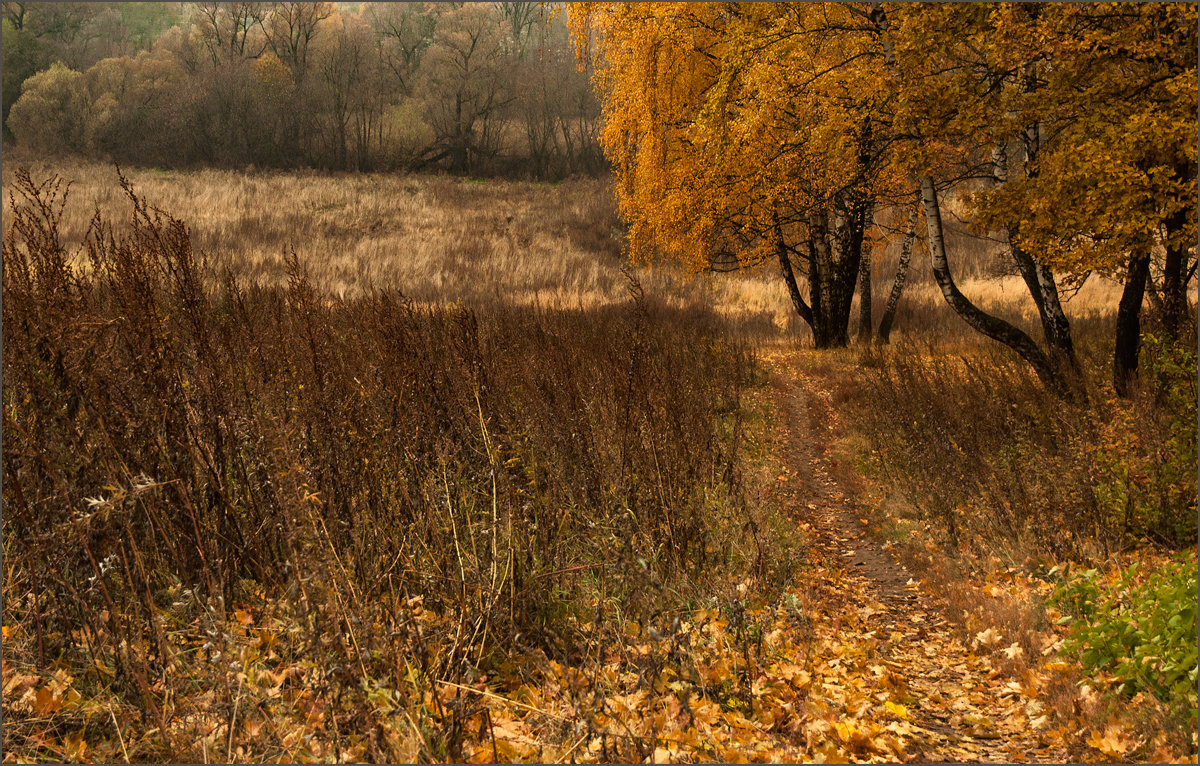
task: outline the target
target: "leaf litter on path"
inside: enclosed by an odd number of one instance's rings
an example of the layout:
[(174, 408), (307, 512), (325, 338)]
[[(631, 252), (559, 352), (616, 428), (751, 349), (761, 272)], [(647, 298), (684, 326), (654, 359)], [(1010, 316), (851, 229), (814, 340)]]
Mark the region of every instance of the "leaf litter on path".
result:
[[(544, 745), (535, 752), (524, 735), (510, 739), (509, 755), (584, 761), (617, 760), (623, 754), (645, 761), (816, 762), (1061, 762), (1068, 759), (1061, 727), (1054, 728), (1053, 714), (1041, 698), (1050, 674), (1030, 669), (1022, 678), (1009, 678), (994, 664), (992, 654), (1004, 639), (993, 631), (965, 644), (920, 589), (920, 584), (864, 532), (869, 525), (834, 479), (816, 448), (801, 391), (792, 387), (780, 400), (785, 463), (777, 478), (778, 492), (812, 540), (802, 586), (791, 588), (773, 605), (740, 598), (693, 611), (674, 633), (649, 640), (636, 625), (597, 672), (582, 673), (549, 661), (539, 683), (521, 688), (523, 698), (536, 699), (546, 715), (525, 715), (493, 697), (488, 702), (493, 720), (522, 719), (548, 735), (550, 716), (573, 719), (580, 736), (565, 749)], [(471, 760), (490, 761), (495, 751), (482, 742)], [(1116, 735), (1101, 743), (1122, 744)], [(496, 736), (507, 737), (507, 722)]]

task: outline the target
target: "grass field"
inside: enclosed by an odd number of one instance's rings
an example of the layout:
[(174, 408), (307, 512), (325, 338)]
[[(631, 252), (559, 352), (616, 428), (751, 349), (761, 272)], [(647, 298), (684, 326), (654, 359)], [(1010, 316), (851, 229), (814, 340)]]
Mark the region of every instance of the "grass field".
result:
[[(154, 171), (124, 170), (140, 196), (189, 224), (195, 248), (248, 279), (283, 282), (286, 254), (294, 250), (317, 289), (335, 296), (353, 296), (371, 288), (390, 287), (419, 303), (503, 302), (578, 308), (620, 302), (626, 298), (627, 281), (622, 275), (622, 233), (607, 179), (581, 178), (550, 184), (399, 174), (344, 174), (223, 171)], [(644, 289), (673, 305), (706, 304), (758, 337), (807, 337), (808, 330), (793, 312), (781, 281), (769, 264), (743, 273), (696, 275), (645, 265), (637, 272)], [(36, 179), (56, 175), (69, 181), (71, 202), (62, 220), (62, 237), (68, 247), (80, 243), (96, 209), (119, 220), (129, 209), (115, 166), (71, 160), (38, 161), (18, 156), (4, 163), (4, 215), (12, 210), (8, 193), (16, 166), (28, 165)], [(994, 244), (972, 235), (949, 217), (949, 245), (959, 256), (955, 268), (963, 291), (984, 308), (1032, 329), (1035, 308), (1019, 277), (1002, 275), (1004, 264)], [(977, 341), (945, 305), (918, 247), (892, 337)], [(1095, 276), (1067, 300), (1067, 311), (1075, 322), (1107, 324), (1114, 313), (1121, 285)], [(876, 322), (881, 313), (896, 265), (899, 244), (892, 242), (877, 255), (873, 270)]]
[[(376, 288), (393, 288), (423, 304), (465, 302), (476, 306), (498, 300), (511, 304), (583, 308), (625, 301), (629, 281), (622, 274), (622, 234), (607, 179), (576, 179), (550, 184), (394, 174), (249, 173), (213, 170), (178, 172), (129, 170), (127, 176), (140, 196), (189, 224), (196, 250), (232, 267), (242, 278), (278, 283), (285, 281), (285, 255), (293, 250), (319, 291), (348, 298)], [(792, 325), (782, 283), (760, 273), (699, 278), (662, 268), (642, 267), (637, 274), (646, 291), (677, 306), (705, 303), (740, 319), (758, 333)], [(62, 237), (68, 247), (81, 242), (95, 209), (116, 218), (126, 215), (129, 207), (115, 167), (91, 163), (27, 163), (36, 179), (56, 175), (71, 182), (71, 202), (62, 221)], [(18, 159), (4, 163), (4, 214), (10, 212), (9, 188)]]
[[(551, 185), (428, 176), (129, 171), (138, 208), (108, 165), (29, 162), (35, 182), (57, 175), (71, 184), (20, 189), (12, 161), (4, 165), (4, 602), (6, 754), (41, 760), (383, 760), (644, 759), (657, 755), (658, 708), (637, 703), (689, 674), (716, 711), (753, 710), (757, 676), (774, 661), (762, 649), (765, 633), (809, 651), (818, 598), (803, 584), (807, 537), (775, 500), (780, 473), (775, 416), (760, 356), (810, 343), (773, 272), (683, 275), (664, 265), (625, 267), (620, 229), (606, 180), (578, 179)], [(1116, 284), (1092, 279), (1068, 303), (1087, 378), (1087, 399), (1066, 403), (1046, 393), (1026, 366), (965, 328), (935, 291), (918, 253), (891, 347), (797, 352), (847, 429), (827, 446), (906, 549), (930, 556), (924, 572), (947, 590), (981, 568), (1106, 559), (1143, 539), (1169, 549), (1187, 537), (1195, 511), (1195, 358), (1149, 347), (1147, 388), (1132, 402), (1114, 401), (1107, 379)], [(1030, 328), (1032, 304), (986, 244), (956, 230), (964, 291), (989, 308)], [(699, 657), (679, 653), (689, 619), (715, 624)], [(876, 259), (876, 311), (882, 311), (896, 252)]]

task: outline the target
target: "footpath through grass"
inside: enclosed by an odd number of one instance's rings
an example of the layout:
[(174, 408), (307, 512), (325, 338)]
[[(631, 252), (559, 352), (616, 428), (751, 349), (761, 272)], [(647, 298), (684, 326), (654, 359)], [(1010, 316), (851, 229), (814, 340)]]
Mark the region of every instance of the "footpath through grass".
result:
[[(4, 749), (6, 761), (596, 761), (1195, 760), (1195, 558), (1132, 545), (1142, 538), (1178, 542), (1188, 494), (1178, 467), (1196, 447), (1153, 394), (1126, 407), (1139, 429), (1089, 452), (1089, 435), (1125, 421), (1077, 422), (1107, 402), (1067, 410), (1040, 395), (1018, 369), (909, 357), (851, 365), (851, 354), (797, 352), (789, 343), (753, 346), (710, 306), (669, 304), (631, 280), (623, 303), (572, 310), (515, 307), (503, 301), (421, 307), (386, 289), (340, 299), (319, 292), (293, 257), (287, 284), (250, 282), (194, 253), (186, 226), (128, 192), (128, 220), (96, 219), (78, 252), (62, 244), (63, 187), (21, 178), (4, 238)], [(1155, 352), (1171, 403), (1194, 360)], [(1070, 505), (1086, 476), (1098, 476), (1102, 506)], [(1015, 426), (1015, 441), (975, 424), (983, 417)], [(967, 469), (936, 482), (939, 470), (965, 456)], [(1037, 470), (1010, 473), (1039, 455)]]

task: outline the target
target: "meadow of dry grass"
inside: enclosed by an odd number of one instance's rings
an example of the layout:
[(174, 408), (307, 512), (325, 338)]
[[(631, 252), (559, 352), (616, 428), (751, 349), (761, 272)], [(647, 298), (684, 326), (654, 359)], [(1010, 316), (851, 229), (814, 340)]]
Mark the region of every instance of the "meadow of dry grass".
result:
[(77, 256), (64, 247), (62, 186), (17, 176), (4, 247), (5, 713), (22, 721), (5, 727), (5, 750), (25, 757), (110, 760), (201, 761), (217, 751), (227, 760), (461, 760), (463, 742), (484, 736), (479, 700), (453, 691), (486, 675), (517, 681), (511, 660), (538, 655), (574, 667), (597, 655), (601, 637), (710, 594), (714, 576), (790, 579), (773, 573), (792, 558), (770, 529), (784, 529), (747, 500), (745, 393), (754, 381), (754, 350), (701, 302), (678, 308), (627, 277), (621, 302), (546, 306), (472, 295), (454, 301), (417, 303), (386, 285), (339, 296), (316, 284), (312, 259), (289, 259), (281, 279), (215, 269), (196, 255), (185, 223), (147, 208), (132, 192), (113, 221), (103, 214)]
[[(273, 283), (285, 281), (285, 255), (293, 249), (318, 289), (333, 296), (354, 297), (375, 288), (394, 288), (418, 303), (485, 303), (500, 299), (509, 304), (586, 308), (624, 301), (628, 282), (622, 275), (622, 233), (607, 178), (578, 178), (552, 184), (389, 173), (357, 174), (246, 172), (205, 169), (194, 171), (124, 170), (140, 196), (189, 224), (195, 249), (231, 266), (243, 278)], [(794, 326), (785, 291), (773, 274), (691, 275), (647, 265), (637, 272), (646, 291), (676, 306), (706, 303), (761, 333)], [(10, 213), (9, 191), (16, 166), (28, 166), (35, 179), (56, 175), (70, 182), (71, 203), (62, 220), (62, 237), (68, 248), (81, 242), (96, 208), (111, 218), (127, 215), (128, 203), (114, 166), (80, 161), (43, 161), (16, 159), (4, 163), (4, 216)]]
[[(134, 170), (126, 174), (136, 195), (170, 217), (135, 209), (113, 166), (74, 162), (26, 162), (36, 183), (55, 175), (71, 183), (66, 206), (45, 205), (54, 187), (18, 189), (17, 162), (5, 162), (4, 183), (5, 673), (5, 750), (36, 758), (155, 760), (435, 760), (541, 758), (543, 750), (497, 750), (497, 740), (530, 744), (479, 700), (511, 698), (565, 759), (605, 720), (588, 758), (637, 761), (654, 755), (659, 728), (616, 734), (606, 694), (653, 695), (677, 648), (659, 640), (704, 608), (727, 616), (749, 669), (751, 638), (741, 596), (747, 589), (791, 626), (791, 611), (778, 609), (807, 541), (770, 499), (778, 468), (758, 352), (810, 342), (771, 270), (685, 275), (663, 265), (627, 267), (608, 180), (585, 178), (542, 184), (413, 175)], [(864, 500), (908, 547), (963, 564), (925, 568), (935, 584), (1003, 565), (1037, 568), (1063, 557), (1098, 561), (1147, 537), (1168, 549), (1195, 531), (1195, 358), (1150, 346), (1146, 387), (1133, 402), (1113, 401), (1108, 376), (1117, 284), (1092, 278), (1067, 303), (1088, 382), (1086, 399), (1066, 404), (1043, 389), (1025, 364), (972, 332), (944, 303), (918, 251), (890, 347), (804, 353), (810, 372), (828, 378), (831, 406), (845, 412), (844, 470), (865, 476)], [(1032, 302), (993, 244), (951, 227), (960, 287), (978, 303), (1036, 333)], [(560, 671), (570, 708), (547, 716), (531, 706), (536, 667)], [(889, 245), (875, 262), (876, 312), (890, 285), (897, 248)], [(721, 693), (731, 711), (750, 691), (750, 670)], [(634, 648), (633, 673), (606, 665), (611, 646)], [(586, 697), (572, 683), (582, 667), (597, 679)], [(87, 235), (97, 214), (112, 236)]]

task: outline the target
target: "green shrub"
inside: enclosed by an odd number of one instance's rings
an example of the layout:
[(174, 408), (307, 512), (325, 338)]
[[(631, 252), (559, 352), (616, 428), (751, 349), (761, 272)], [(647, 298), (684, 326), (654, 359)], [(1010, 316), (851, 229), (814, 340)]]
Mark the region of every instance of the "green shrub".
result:
[(1069, 613), (1059, 622), (1072, 625), (1061, 652), (1078, 657), (1087, 670), (1109, 672), (1117, 678), (1119, 694), (1131, 695), (1139, 691), (1149, 692), (1170, 706), (1189, 711), (1193, 728), (1196, 723), (1197, 691), (1197, 577), (1195, 553), (1181, 553), (1167, 563), (1147, 573), (1136, 563), (1118, 572), (1115, 578), (1104, 578), (1095, 568), (1080, 572), (1065, 572), (1050, 601)]

